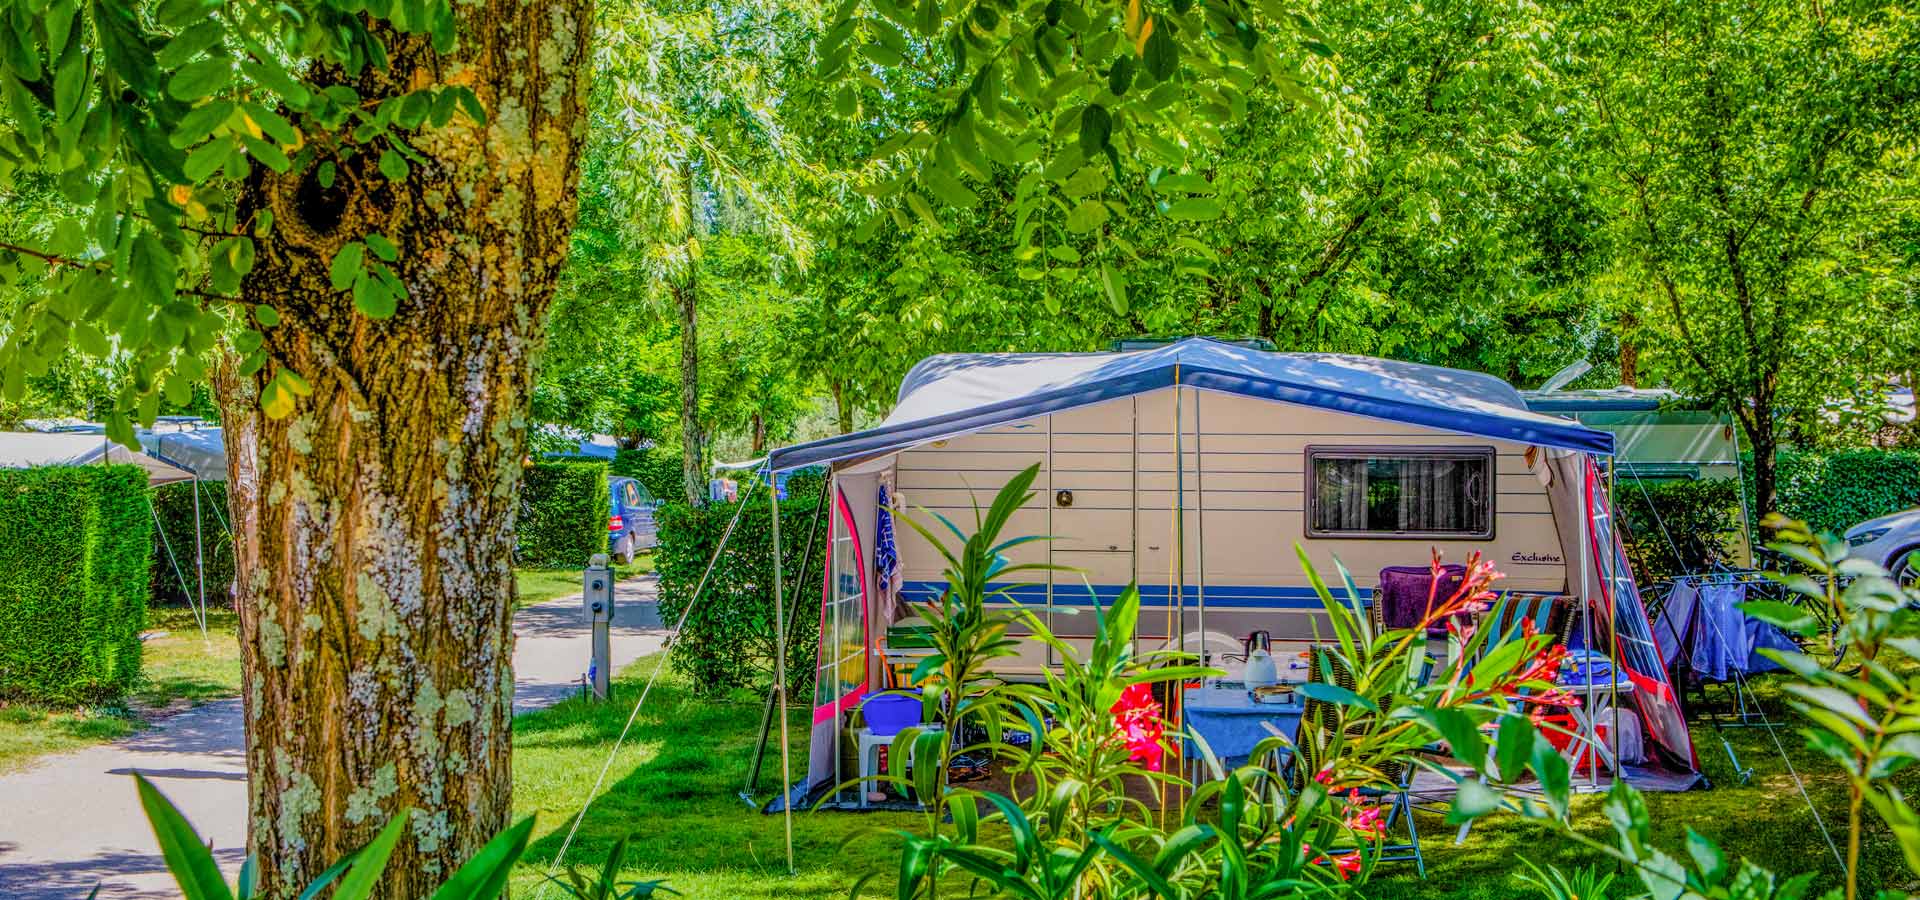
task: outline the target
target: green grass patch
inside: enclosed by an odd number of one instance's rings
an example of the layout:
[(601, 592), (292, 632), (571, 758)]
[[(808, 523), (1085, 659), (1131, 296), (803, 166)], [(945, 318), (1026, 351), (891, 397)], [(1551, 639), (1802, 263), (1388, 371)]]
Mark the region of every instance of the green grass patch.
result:
[(237, 633), (237, 616), (229, 610), (210, 609), (204, 638), (191, 609), (159, 606), (148, 611), (148, 632), (167, 632), (142, 643), (142, 670), (128, 697), (128, 707), (54, 708), (30, 704), (0, 706), (0, 771), (18, 770), (44, 755), (66, 752), (129, 736), (145, 727), (145, 714), (181, 705), (191, 706), (240, 694), (241, 667)]
[[(598, 866), (618, 838), (632, 834), (627, 877), (661, 879), (691, 897), (842, 897), (860, 876), (878, 871), (867, 892), (890, 894), (898, 844), (882, 834), (860, 836), (863, 831), (921, 827), (914, 815), (797, 812), (793, 822), (798, 876), (784, 874), (781, 819), (748, 809), (736, 796), (744, 781), (761, 709), (756, 697), (711, 701), (694, 698), (671, 673), (662, 675), (565, 857), (572, 863)], [(1766, 730), (1751, 728), (1725, 730), (1742, 762), (1756, 769), (1751, 784), (1741, 785), (1713, 729), (1697, 724), (1693, 734), (1713, 791), (1647, 795), (1658, 845), (1684, 859), (1687, 828), (1716, 839), (1727, 853), (1786, 874), (1816, 870), (1819, 889), (1838, 885), (1838, 867)], [(514, 883), (523, 889), (538, 883), (577, 814), (657, 657), (639, 660), (616, 680), (616, 700), (603, 705), (574, 700), (515, 719), (515, 814), (538, 813), (536, 837)], [(1605, 857), (1536, 823), (1508, 816), (1480, 822), (1460, 847), (1440, 816), (1421, 813), (1417, 820), (1427, 861), (1426, 877), (1416, 877), (1411, 863), (1384, 863), (1363, 894), (1376, 899), (1504, 900), (1534, 895), (1516, 879), (1520, 856), (1567, 870), (1589, 865), (1611, 869)], [(1789, 725), (1779, 736), (1837, 842), (1845, 841), (1845, 784), (1803, 747)], [(1862, 884), (1912, 888), (1896, 846), (1882, 825), (1870, 823), (1863, 853)], [(1576, 803), (1577, 826), (1592, 837), (1611, 842), (1599, 796), (1583, 796)], [(808, 722), (803, 711), (791, 717), (795, 778), (804, 773)], [(760, 799), (777, 780), (777, 743), (770, 746)], [(1638, 881), (1622, 874), (1613, 891), (1615, 898), (1639, 894)], [(1770, 710), (1782, 710), (1778, 692), (1763, 678), (1759, 692)]]
[[(627, 738), (565, 859), (599, 866), (617, 839), (632, 834), (628, 873), (635, 878), (664, 878), (672, 888), (692, 898), (777, 897), (844, 897), (853, 880), (870, 868), (897, 870), (891, 845), (870, 839), (842, 847), (848, 838), (873, 827), (911, 827), (919, 817), (902, 814), (794, 814), (794, 839), (798, 876), (785, 874), (783, 819), (747, 808), (737, 795), (744, 783), (762, 709), (761, 700), (744, 694), (718, 701), (694, 697), (676, 675), (663, 673)], [(576, 698), (514, 720), (515, 815), (539, 814), (535, 838), (515, 879), (518, 894), (538, 882), (559, 849), (658, 657), (638, 660), (616, 679), (614, 700), (601, 705)], [(803, 709), (790, 717), (794, 777), (805, 773), (808, 715)], [(758, 799), (765, 800), (779, 780), (778, 735), (768, 751)]]
[[(564, 597), (578, 597), (582, 590), (582, 569), (515, 568), (517, 606), (525, 606)], [(653, 558), (651, 550), (637, 555), (632, 565), (614, 567), (615, 579), (619, 580), (653, 572)]]

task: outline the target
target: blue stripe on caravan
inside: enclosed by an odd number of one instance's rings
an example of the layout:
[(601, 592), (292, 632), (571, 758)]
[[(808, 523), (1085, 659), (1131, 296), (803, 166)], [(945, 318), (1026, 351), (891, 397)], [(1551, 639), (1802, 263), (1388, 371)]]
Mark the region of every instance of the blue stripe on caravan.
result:
[[(1208, 585), (1204, 592), (1209, 607), (1241, 609), (1270, 609), (1317, 610), (1323, 608), (1319, 596), (1310, 586)], [(1094, 584), (1091, 597), (1084, 585), (1056, 585), (1052, 600), (1055, 606), (1090, 607), (1096, 598), (1103, 605), (1113, 603), (1127, 587), (1119, 584)], [(921, 602), (937, 599), (945, 587), (945, 581), (909, 581), (904, 583), (901, 593), (904, 599)], [(1174, 589), (1166, 585), (1141, 585), (1140, 589), (1142, 608), (1165, 608), (1172, 605)], [(1046, 585), (1025, 585), (1008, 589), (1006, 596), (1021, 604), (1045, 604), (1047, 595)], [(1188, 605), (1197, 605), (1202, 595), (1199, 585), (1187, 585), (1181, 595)], [(1370, 601), (1371, 590), (1359, 588), (1363, 604)], [(1345, 598), (1343, 589), (1335, 595), (1337, 600)]]

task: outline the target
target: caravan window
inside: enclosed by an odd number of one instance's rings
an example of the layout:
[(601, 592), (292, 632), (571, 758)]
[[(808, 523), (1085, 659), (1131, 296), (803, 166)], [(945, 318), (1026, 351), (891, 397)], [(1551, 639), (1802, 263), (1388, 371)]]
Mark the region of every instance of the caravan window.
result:
[(1490, 448), (1442, 449), (1360, 448), (1317, 447), (1308, 449), (1308, 536), (1371, 538), (1491, 538), (1493, 533), (1493, 497), (1494, 451)]

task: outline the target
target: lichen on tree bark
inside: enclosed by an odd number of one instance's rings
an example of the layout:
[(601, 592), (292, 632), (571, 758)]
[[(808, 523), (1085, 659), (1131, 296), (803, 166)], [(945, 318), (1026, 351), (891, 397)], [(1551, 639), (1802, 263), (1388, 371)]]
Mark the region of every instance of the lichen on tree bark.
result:
[[(388, 898), (422, 897), (505, 824), (510, 810), (513, 536), (533, 361), (543, 343), (547, 309), (573, 224), (592, 13), (586, 0), (539, 4), (493, 0), (455, 5), (462, 39), (452, 55), (435, 54), (424, 38), (383, 33), (393, 63), (386, 70), (312, 72), (316, 83), (346, 83), (371, 101), (433, 84), (466, 85), (489, 110), (484, 124), (464, 116), (411, 138), (426, 161), (397, 183), (379, 173), (377, 148), (354, 147), (348, 135), (322, 135), (339, 176), (323, 187), (314, 169), (280, 175), (260, 168), (241, 192), (242, 213), (272, 212), (275, 224), (241, 290), (247, 303), (273, 306), (282, 322), (265, 331), (268, 366), (244, 378), (229, 364), (221, 375), (245, 671), (251, 850), (269, 895), (290, 896), (333, 861), (368, 841), (396, 811), (414, 811), (381, 888)], [(407, 290), (393, 317), (375, 320), (355, 312), (351, 296), (331, 289), (328, 267), (341, 245), (380, 233), (400, 248), (394, 268)], [(276, 420), (261, 413), (258, 395), (279, 366), (297, 371), (313, 388), (293, 415)]]

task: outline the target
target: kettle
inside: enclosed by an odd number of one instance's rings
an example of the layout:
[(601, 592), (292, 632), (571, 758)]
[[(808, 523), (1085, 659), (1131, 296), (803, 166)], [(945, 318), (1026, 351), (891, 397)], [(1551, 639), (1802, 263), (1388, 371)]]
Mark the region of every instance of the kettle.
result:
[(1249, 690), (1256, 688), (1275, 684), (1278, 680), (1277, 668), (1270, 651), (1271, 641), (1269, 633), (1263, 630), (1258, 630), (1249, 634), (1245, 640), (1246, 652), (1246, 661), (1243, 674), (1243, 680)]

